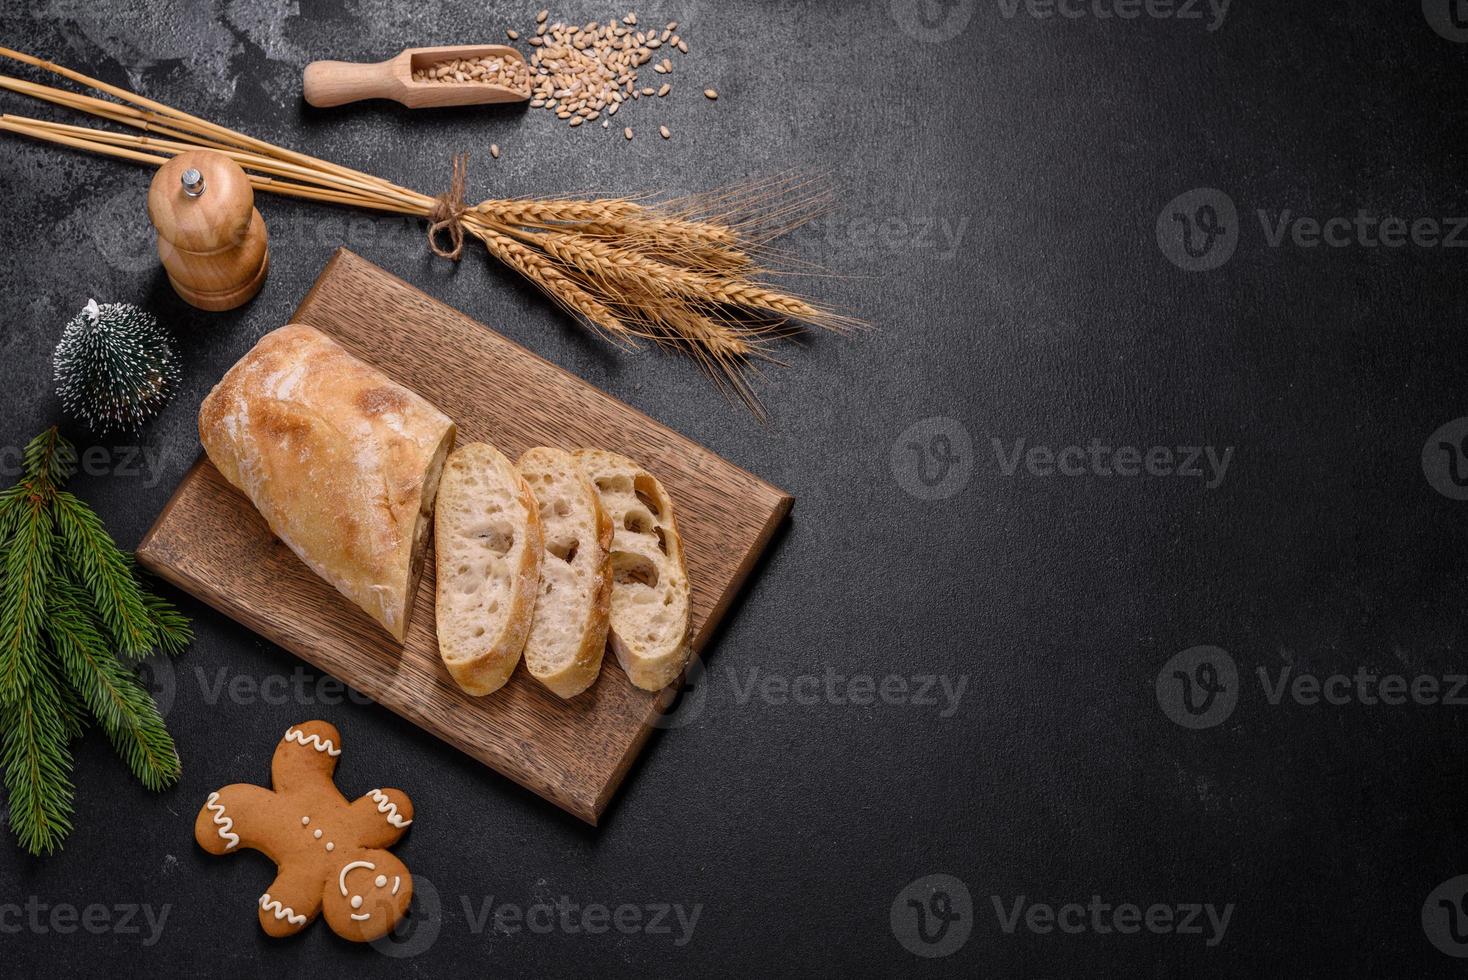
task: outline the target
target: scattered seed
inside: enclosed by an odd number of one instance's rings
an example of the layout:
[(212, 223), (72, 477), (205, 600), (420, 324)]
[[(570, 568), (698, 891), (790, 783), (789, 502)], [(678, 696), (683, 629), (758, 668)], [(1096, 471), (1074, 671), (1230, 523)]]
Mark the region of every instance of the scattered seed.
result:
[(548, 17), (548, 9), (541, 9), (536, 16), (536, 22), (539, 24), (544, 24)]
[(659, 74), (666, 74), (668, 70), (661, 64), (659, 64), (654, 66), (654, 71)]
[(490, 149), (491, 156), (495, 159), (499, 159), (501, 152), (498, 144), (492, 143)]
[(670, 131), (666, 125), (664, 125), (659, 127), (660, 134), (665, 140), (670, 139), (671, 135)]
[(512, 29), (506, 31), (507, 37), (511, 40), (517, 40), (520, 36), (518, 32)]
[(718, 96), (718, 92), (712, 88), (706, 88), (703, 93), (709, 100), (717, 100)]
[(675, 44), (680, 53), (687, 54), (688, 52), (688, 46), (686, 42), (680, 39)]
[(581, 125), (584, 121), (584, 117), (578, 116), (572, 118), (569, 124), (572, 127), (576, 127)]
[(632, 140), (634, 135), (631, 127), (627, 127), (623, 129), (623, 134), (626, 140)]
[(671, 89), (671, 85), (668, 83), (664, 83), (657, 91), (657, 97), (663, 97), (667, 95)]

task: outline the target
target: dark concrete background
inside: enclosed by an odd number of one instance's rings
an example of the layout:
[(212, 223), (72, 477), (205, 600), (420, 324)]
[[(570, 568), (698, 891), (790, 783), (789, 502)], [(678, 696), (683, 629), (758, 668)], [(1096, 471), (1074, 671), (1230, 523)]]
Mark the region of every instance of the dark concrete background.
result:
[[(258, 336), (284, 322), (333, 250), (343, 244), (794, 494), (797, 509), (711, 650), (708, 672), (632, 773), (600, 830), (586, 827), (379, 708), (354, 702), (294, 658), (182, 595), (199, 639), (155, 681), (186, 767), (181, 786), (157, 796), (135, 784), (96, 732), (77, 745), (77, 825), (63, 852), (40, 861), (0, 847), (0, 953), (7, 975), (709, 975), (1424, 975), (1459, 969), (1428, 940), (1449, 924), (1433, 889), (1465, 872), (1463, 706), (1271, 701), (1258, 673), (1449, 675), (1466, 669), (1464, 503), (1420, 462), (1437, 427), (1466, 415), (1463, 253), (1443, 244), (1308, 246), (1266, 237), (1282, 215), (1450, 220), (1468, 214), (1462, 129), (1468, 49), (1430, 26), (1447, 3), (1284, 5), (1234, 0), (1222, 21), (1155, 17), (1170, 5), (1067, 4), (1075, 19), (1005, 0), (693, 4), (638, 8), (645, 24), (678, 18), (691, 46), (669, 98), (618, 116), (642, 134), (568, 130), (540, 111), (472, 110), (417, 114), (381, 104), (312, 112), (299, 101), (301, 67), (314, 58), (378, 59), (413, 44), (493, 40), (533, 24), (534, 3), (90, 3), (50, 0), (0, 15), (0, 38), (244, 131), (433, 192), (445, 185), (451, 151), (471, 149), (470, 196), (694, 190), (797, 168), (830, 176), (841, 205), (786, 247), (837, 274), (803, 286), (877, 326), (854, 340), (813, 336), (758, 385), (772, 420), (762, 427), (673, 356), (612, 354), (475, 249), (457, 266), (430, 256), (416, 226), (262, 197), (275, 260), (263, 293), (244, 310), (206, 316), (176, 300), (154, 264), (143, 206), (146, 170), (7, 137), (0, 141), (3, 445), (13, 448), (61, 417), (49, 360), (62, 325), (88, 300), (142, 302), (174, 330), (185, 361), (183, 392), (136, 440), (65, 428), (83, 447), (140, 443), (154, 462), (138, 472), (121, 452), (75, 483), (123, 544), (135, 545), (198, 450), (193, 418), (202, 395)], [(311, 716), (335, 722), (347, 740), (338, 782), (351, 795), (386, 781), (409, 791), (420, 815), (398, 852), (421, 882), (412, 932), (387, 950), (350, 946), (320, 924), (280, 944), (261, 935), (252, 902), (272, 876), (263, 857), (208, 858), (191, 842), (193, 815), (211, 788), (264, 778), (278, 732)], [(1015, 439), (1031, 446), (1233, 447), (1225, 478), (1005, 473)], [(1017, 903), (1087, 903), (1232, 907), (1225, 932), (1119, 934), (1003, 924)], [(544, 931), (496, 931), (480, 910), (562, 900), (699, 912), (693, 929), (581, 931), (574, 915)], [(1182, 727), (1169, 658), (1204, 643), (1227, 651), (1234, 710), (1211, 728)], [(1178, 267), (1181, 223), (1220, 195), (1168, 203), (1194, 188), (1216, 188), (1237, 208), (1201, 272)], [(947, 874), (948, 909), (960, 917), (936, 945), (912, 938), (911, 882)], [(854, 705), (828, 672), (888, 684), (889, 701)], [(60, 931), (92, 902), (108, 906), (96, 933)], [(623, 9), (594, 5), (552, 14), (600, 18)], [(7, 93), (5, 112), (51, 114)], [(911, 694), (934, 677), (935, 705)]]

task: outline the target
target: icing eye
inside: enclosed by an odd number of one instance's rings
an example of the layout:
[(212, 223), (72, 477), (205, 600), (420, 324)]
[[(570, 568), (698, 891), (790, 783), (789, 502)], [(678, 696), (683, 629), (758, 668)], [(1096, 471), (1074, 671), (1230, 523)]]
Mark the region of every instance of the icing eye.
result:
[(379, 888), (387, 886), (387, 876), (379, 874), (374, 881), (374, 885)]
[(303, 816), (301, 819), (301, 824), (304, 826), (309, 824), (310, 820), (310, 816)]
[(350, 904), (353, 909), (360, 909), (363, 904), (363, 899), (361, 895), (356, 895), (351, 898)]
[(323, 831), (318, 828), (313, 832), (313, 836), (315, 839), (319, 839), (323, 836)]
[(326, 842), (325, 849), (329, 852), (334, 850), (334, 842)]

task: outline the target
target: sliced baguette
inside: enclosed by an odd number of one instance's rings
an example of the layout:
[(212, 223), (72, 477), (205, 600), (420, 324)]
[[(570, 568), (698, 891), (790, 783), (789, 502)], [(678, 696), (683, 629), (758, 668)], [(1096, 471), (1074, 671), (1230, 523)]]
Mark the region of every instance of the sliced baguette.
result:
[(452, 678), (467, 693), (478, 696), (492, 693), (507, 682), (520, 658), (532, 621), (542, 553), (541, 527), (535, 498), (508, 459), (490, 444), (470, 443), (455, 449), (448, 457), (439, 487), (436, 510), (436, 619), (440, 654)]
[(606, 450), (582, 449), (573, 455), (597, 490), (615, 528), (611, 559), (613, 581), (610, 620), (611, 644), (620, 664), (636, 687), (657, 691), (677, 679), (691, 655), (689, 584), (671, 499), (657, 479), (632, 459)]
[(561, 698), (572, 698), (589, 688), (599, 674), (607, 637), (611, 587), (610, 550), (614, 528), (594, 489), (569, 453), (556, 448), (536, 447), (525, 452), (515, 466), (534, 495), (541, 517), (544, 552), (534, 615), (523, 657), (529, 673)]

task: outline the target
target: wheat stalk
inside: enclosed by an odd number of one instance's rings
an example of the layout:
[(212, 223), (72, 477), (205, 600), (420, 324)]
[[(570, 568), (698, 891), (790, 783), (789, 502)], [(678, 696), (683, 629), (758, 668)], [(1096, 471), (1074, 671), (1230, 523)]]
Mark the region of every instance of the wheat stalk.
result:
[(121, 101), (113, 101), (0, 74), (0, 88), (136, 129), (142, 134), (90, 128), (7, 114), (0, 116), (0, 130), (155, 167), (182, 152), (206, 148), (227, 155), (246, 171), (254, 189), (307, 200), (442, 220), (483, 243), (489, 252), (607, 340), (626, 348), (642, 338), (688, 351), (717, 383), (763, 413), (746, 376), (754, 359), (773, 360), (766, 342), (789, 334), (801, 323), (843, 332), (857, 322), (757, 280), (769, 272), (767, 243), (831, 206), (830, 190), (798, 174), (670, 201), (621, 198), (488, 199), (472, 206), (448, 202), (368, 174), (258, 140), (31, 55), (0, 46), (0, 56), (39, 68)]

